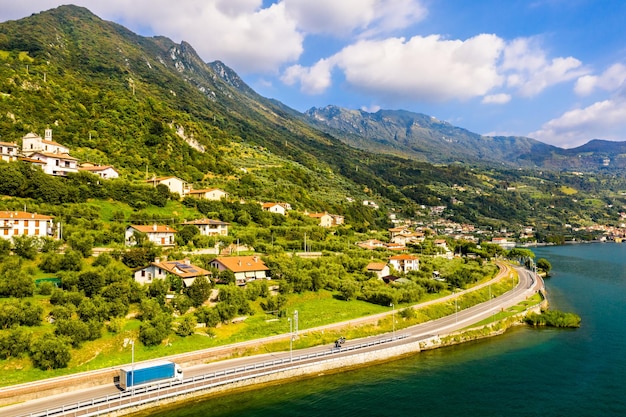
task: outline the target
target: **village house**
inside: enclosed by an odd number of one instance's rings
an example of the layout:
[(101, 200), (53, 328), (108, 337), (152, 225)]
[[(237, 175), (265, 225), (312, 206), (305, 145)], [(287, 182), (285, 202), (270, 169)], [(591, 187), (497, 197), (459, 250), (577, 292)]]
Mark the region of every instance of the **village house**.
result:
[(517, 245), (514, 241), (510, 241), (505, 237), (493, 237), (490, 243), (495, 244), (499, 246), (504, 249), (508, 250), (513, 248)]
[(244, 256), (218, 257), (211, 261), (210, 266), (217, 269), (219, 271), (230, 270), (235, 276), (235, 280), (236, 284), (242, 286), (249, 282), (259, 279), (270, 279), (269, 273), (269, 269), (259, 257), (259, 256), (254, 255), (252, 256)]
[(167, 247), (175, 246), (175, 237), (176, 231), (170, 227), (165, 225), (159, 225), (155, 224), (153, 225), (131, 225), (126, 228), (125, 235), (125, 242), (126, 246), (133, 246), (137, 244), (136, 233), (144, 234), (149, 241), (158, 246)]
[(66, 153), (52, 153), (40, 151), (30, 154), (29, 159), (41, 161), (42, 165), (41, 165), (44, 172), (49, 175), (60, 176), (65, 176), (69, 173), (78, 173), (77, 163), (77, 159), (72, 157)]
[(376, 278), (382, 279), (387, 276), (390, 275), (390, 269), (388, 264), (384, 262), (370, 262), (366, 267), (367, 272), (375, 273), (374, 274), (378, 277)]
[(200, 189), (196, 190), (192, 189), (188, 191), (188, 195), (194, 198), (210, 200), (214, 201), (218, 201), (222, 199), (227, 197), (228, 194), (224, 191), (219, 189)]
[(190, 192), (190, 187), (188, 183), (181, 179), (177, 177), (173, 176), (169, 176), (165, 177), (155, 177), (145, 181), (155, 187), (161, 184), (166, 185), (170, 192), (178, 194), (181, 198), (186, 196)]
[(12, 162), (17, 160), (19, 155), (18, 152), (19, 148), (17, 143), (5, 142), (0, 142), (0, 159), (7, 162)]
[(289, 204), (283, 203), (263, 203), (262, 206), (262, 210), (283, 215), (286, 215), (287, 210), (291, 208)]
[(81, 164), (77, 170), (82, 171), (90, 172), (98, 176), (103, 179), (114, 179), (119, 177), (119, 173), (111, 166), (103, 165)]
[(153, 263), (143, 268), (136, 270), (133, 275), (136, 282), (143, 285), (152, 283), (154, 279), (165, 279), (168, 274), (175, 275), (181, 279), (185, 287), (191, 286), (197, 277), (205, 277), (209, 279), (211, 272), (190, 263), (190, 259), (168, 261), (157, 258)]
[(318, 225), (322, 227), (329, 227), (333, 226), (333, 220), (332, 216), (325, 212), (323, 213), (306, 213), (307, 216), (311, 218), (315, 219), (318, 221)]
[(16, 236), (45, 237), (52, 237), (52, 229), (53, 225), (51, 216), (44, 215), (20, 211), (0, 211), (0, 237), (7, 239), (11, 239)]
[(200, 219), (198, 220), (187, 221), (181, 224), (184, 225), (192, 225), (198, 227), (202, 236), (228, 236), (228, 227), (229, 223), (211, 219)]
[(52, 129), (45, 129), (44, 139), (32, 132), (25, 135), (22, 139), (22, 155), (31, 157), (35, 152), (40, 152), (56, 154), (69, 154), (70, 150), (69, 148), (52, 140)]
[(401, 255), (396, 255), (389, 258), (389, 264), (396, 270), (401, 272), (406, 273), (413, 270), (418, 271), (419, 269), (419, 258), (413, 255), (405, 254)]
[(357, 241), (356, 245), (363, 249), (374, 250), (372, 249), (380, 248), (384, 248), (386, 243), (376, 239), (367, 239), (369, 240), (358, 242)]

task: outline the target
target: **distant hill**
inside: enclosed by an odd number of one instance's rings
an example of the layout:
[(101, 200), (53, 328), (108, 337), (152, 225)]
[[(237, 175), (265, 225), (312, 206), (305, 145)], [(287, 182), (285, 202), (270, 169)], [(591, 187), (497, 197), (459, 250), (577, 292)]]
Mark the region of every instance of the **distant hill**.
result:
[(306, 119), (313, 125), (339, 138), (346, 144), (371, 151), (392, 154), (432, 163), (459, 163), (489, 165), (504, 165), (514, 167), (534, 167), (561, 170), (596, 170), (608, 167), (626, 168), (624, 153), (626, 142), (593, 141), (578, 148), (568, 150), (549, 145), (527, 137), (507, 136), (483, 136), (427, 115), (401, 110), (380, 110), (375, 113), (371, 113), (360, 110), (350, 110), (330, 105), (323, 108), (312, 108), (305, 113)]

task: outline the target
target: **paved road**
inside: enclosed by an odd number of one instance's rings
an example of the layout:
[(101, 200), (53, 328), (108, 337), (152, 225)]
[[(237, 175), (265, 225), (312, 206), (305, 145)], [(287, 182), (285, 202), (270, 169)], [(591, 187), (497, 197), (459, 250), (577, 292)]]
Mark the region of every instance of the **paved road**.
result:
[[(245, 377), (247, 373), (256, 373), (288, 368), (294, 365), (294, 358), (300, 364), (322, 360), (332, 352), (333, 357), (365, 352), (369, 349), (379, 349), (382, 341), (385, 347), (393, 345), (412, 342), (435, 335), (451, 333), (492, 316), (499, 311), (517, 304), (530, 296), (543, 287), (543, 283), (530, 272), (522, 268), (515, 268), (519, 276), (519, 283), (513, 290), (484, 303), (459, 311), (455, 314), (405, 329), (397, 330), (392, 334), (380, 335), (357, 340), (348, 340), (339, 351), (328, 345), (294, 351), (251, 356), (185, 368), (185, 381), (204, 375), (226, 373), (220, 377), (222, 381), (234, 377), (227, 374), (238, 368), (237, 377)], [(96, 398), (120, 396), (120, 392), (112, 383), (91, 389), (77, 391), (11, 406), (0, 409), (2, 416), (9, 417), (25, 416), (50, 409), (59, 408), (67, 404), (87, 403)], [(508, 266), (501, 264), (501, 271), (494, 280), (484, 283), (481, 287), (487, 286), (500, 279), (507, 279), (511, 272)], [(182, 392), (190, 387), (186, 384), (160, 389), (158, 394)], [(139, 399), (140, 394), (133, 398), (127, 397), (111, 400), (121, 403)], [(349, 322), (355, 324), (367, 320), (373, 320), (372, 316)], [(145, 397), (156, 396), (156, 392), (142, 393)], [(286, 335), (278, 335), (269, 339), (284, 339)], [(256, 344), (260, 341), (250, 341), (240, 345)], [(73, 412), (69, 415), (81, 416), (86, 414)], [(305, 356), (311, 356), (310, 360), (298, 359)], [(333, 324), (323, 328), (333, 328), (339, 324)], [(180, 355), (177, 360), (184, 361), (184, 355)], [(462, 293), (457, 293), (446, 298), (450, 299)], [(210, 380), (218, 384), (220, 378)], [(430, 303), (446, 301), (445, 299), (436, 300)], [(264, 364), (263, 371), (256, 369)], [(265, 366), (275, 361), (276, 365)], [(373, 344), (367, 348), (359, 346)], [(249, 367), (251, 371), (241, 372)], [(390, 313), (385, 313), (381, 316), (386, 316)], [(383, 317), (374, 317), (378, 320)]]

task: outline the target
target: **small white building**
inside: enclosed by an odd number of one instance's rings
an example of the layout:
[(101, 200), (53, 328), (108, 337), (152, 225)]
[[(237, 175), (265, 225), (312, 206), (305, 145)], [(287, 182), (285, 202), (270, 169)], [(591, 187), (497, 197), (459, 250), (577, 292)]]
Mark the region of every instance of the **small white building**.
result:
[(48, 237), (52, 237), (52, 229), (53, 225), (51, 216), (44, 215), (20, 211), (0, 211), (0, 236), (4, 239), (11, 239), (15, 236)]
[(85, 171), (90, 172), (98, 176), (103, 179), (114, 179), (119, 177), (119, 173), (111, 166), (95, 165), (82, 165), (78, 168), (80, 172), (81, 171)]
[(226, 198), (228, 194), (224, 191), (219, 189), (201, 189), (195, 190), (193, 189), (188, 192), (188, 196), (200, 199), (205, 199), (214, 201), (218, 201), (222, 199), (222, 198)]
[(140, 284), (148, 284), (152, 283), (154, 279), (164, 279), (170, 274), (180, 277), (185, 287), (191, 286), (196, 278), (203, 276), (209, 279), (211, 272), (190, 263), (190, 259), (167, 261), (163, 261), (157, 259), (153, 263), (143, 268), (136, 270), (133, 275), (135, 280)]
[(183, 180), (177, 177), (173, 176), (166, 177), (154, 177), (146, 182), (154, 186), (155, 187), (160, 184), (167, 186), (170, 192), (179, 194), (181, 198), (187, 195), (190, 190), (189, 184)]
[(285, 215), (287, 211), (287, 209), (284, 203), (263, 203), (262, 205), (262, 209), (269, 212), (278, 214)]
[(367, 271), (376, 274), (376, 275), (379, 279), (383, 279), (383, 277), (390, 275), (390, 269), (388, 264), (384, 262), (370, 262), (366, 267)]
[(228, 227), (229, 223), (211, 219), (200, 219), (196, 220), (188, 221), (181, 224), (186, 225), (192, 225), (198, 227), (202, 236), (228, 236)]
[(390, 257), (389, 262), (394, 269), (398, 271), (406, 273), (413, 270), (418, 271), (419, 269), (419, 259), (417, 256), (405, 254)]
[(7, 162), (12, 162), (17, 160), (19, 155), (19, 147), (17, 143), (7, 142), (0, 142), (0, 159)]
[(66, 153), (54, 153), (38, 151), (30, 155), (30, 159), (35, 159), (42, 162), (42, 168), (45, 173), (49, 175), (60, 176), (65, 176), (69, 173), (78, 173), (77, 163), (77, 159), (72, 157)]
[(153, 225), (132, 225), (127, 227), (125, 233), (125, 242), (126, 246), (133, 246), (137, 244), (135, 237), (136, 232), (146, 235), (146, 238), (155, 245), (165, 247), (170, 247), (175, 245), (175, 238), (176, 230), (168, 226), (155, 224)]
[(218, 269), (218, 271), (230, 270), (234, 273), (237, 286), (238, 285), (244, 285), (249, 282), (259, 279), (269, 279), (269, 269), (262, 260), (258, 256), (254, 255), (255, 256), (243, 256), (221, 257), (217, 257), (210, 263), (211, 267)]

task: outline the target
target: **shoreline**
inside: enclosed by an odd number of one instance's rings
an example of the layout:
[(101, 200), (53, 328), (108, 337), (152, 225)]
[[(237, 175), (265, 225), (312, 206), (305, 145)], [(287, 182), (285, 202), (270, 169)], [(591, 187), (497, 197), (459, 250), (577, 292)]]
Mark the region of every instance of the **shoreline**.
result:
[(332, 359), (321, 363), (299, 366), (269, 375), (265, 375), (201, 390), (171, 398), (111, 412), (101, 415), (108, 417), (118, 417), (122, 416), (137, 417), (148, 417), (156, 407), (177, 408), (186, 402), (195, 401), (205, 401), (212, 398), (236, 394), (240, 392), (258, 390), (268, 387), (322, 376), (336, 374), (356, 369), (374, 366), (377, 364), (395, 361), (417, 354), (423, 351), (445, 348), (501, 335), (511, 328), (524, 325), (523, 318), (531, 311), (537, 312), (548, 303), (546, 299), (541, 303), (515, 315), (490, 324), (469, 328), (443, 335), (438, 335), (430, 338), (417, 340), (401, 346), (392, 346), (372, 352), (356, 353), (345, 358)]

